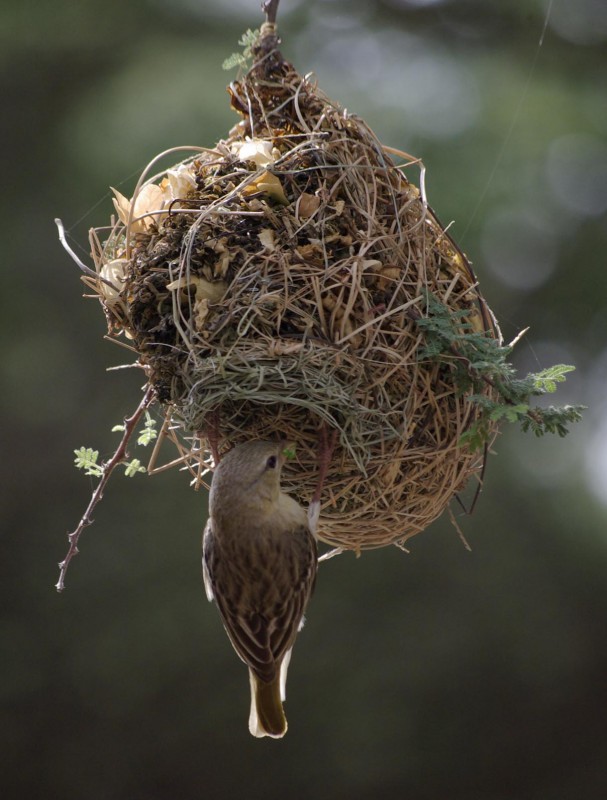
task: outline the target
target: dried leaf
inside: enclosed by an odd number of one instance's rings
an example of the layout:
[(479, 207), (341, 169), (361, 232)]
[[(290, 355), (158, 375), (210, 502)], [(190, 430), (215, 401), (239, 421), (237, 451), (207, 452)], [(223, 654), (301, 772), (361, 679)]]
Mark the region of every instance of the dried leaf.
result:
[(237, 142), (232, 145), (232, 150), (240, 161), (252, 161), (259, 167), (266, 167), (272, 165), (280, 155), (280, 151), (274, 147), (271, 141), (258, 139), (248, 139), (243, 142)]
[(248, 196), (248, 195), (260, 192), (287, 206), (289, 202), (284, 192), (280, 179), (275, 175), (269, 172), (265, 171), (254, 181), (243, 189), (243, 195)]
[(275, 233), (273, 229), (269, 228), (263, 228), (258, 235), (258, 237), (263, 247), (271, 252), (276, 251), (275, 237)]
[(197, 188), (196, 178), (192, 170), (191, 165), (180, 164), (175, 168), (167, 170), (168, 193), (170, 194), (170, 199), (185, 198), (192, 190)]
[(296, 248), (296, 251), (303, 260), (314, 265), (322, 265), (324, 262), (324, 253), (321, 245), (310, 243), (305, 245), (302, 245)]
[(223, 277), (225, 277), (230, 264), (232, 259), (232, 254), (227, 251), (222, 254), (220, 259), (215, 263), (214, 268), (214, 274)]
[[(168, 199), (162, 187), (155, 184), (146, 184), (138, 194), (134, 203), (132, 217), (131, 232), (146, 232), (153, 223), (161, 221), (167, 214), (156, 214), (148, 216), (149, 212), (155, 212), (162, 211)], [(133, 200), (129, 200), (117, 190), (112, 188), (114, 194), (113, 203), (120, 220), (127, 225)]]
[(130, 263), (128, 259), (115, 259), (103, 265), (99, 272), (100, 277), (113, 284), (114, 288), (103, 282), (99, 282), (99, 290), (106, 300), (110, 302), (117, 300), (120, 291), (125, 281), (127, 268)]
[(386, 289), (388, 285), (389, 285), (400, 279), (402, 275), (402, 271), (399, 267), (392, 265), (386, 265), (380, 271), (380, 276), (378, 282), (378, 287), (382, 290)]
[(299, 199), (297, 207), (299, 218), (306, 219), (312, 216), (319, 208), (321, 201), (319, 196), (303, 192)]
[(114, 206), (119, 218), (123, 224), (127, 225), (131, 201), (124, 196), (124, 195), (114, 188), (110, 187), (115, 196), (114, 195), (113, 202)]
[(196, 303), (200, 303), (203, 299), (212, 304), (220, 301), (224, 295), (228, 287), (226, 282), (222, 281), (215, 281), (211, 282), (199, 276), (190, 276), (189, 278), (181, 277), (167, 284), (166, 288), (170, 291), (175, 291), (183, 289), (193, 285), (195, 289)]
[(382, 267), (382, 261), (375, 259), (363, 259), (360, 263), (363, 271), (367, 270), (371, 271), (379, 269)]
[(194, 309), (194, 317), (195, 329), (200, 330), (203, 326), (209, 311), (209, 301), (207, 298), (203, 298), (195, 302)]

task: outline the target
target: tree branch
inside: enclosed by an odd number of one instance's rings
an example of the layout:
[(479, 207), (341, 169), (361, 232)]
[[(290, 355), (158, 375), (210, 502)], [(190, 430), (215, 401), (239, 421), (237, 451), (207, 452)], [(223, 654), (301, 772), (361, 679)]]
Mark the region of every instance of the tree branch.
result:
[(59, 240), (66, 251), (81, 270), (84, 273), (107, 285), (115, 291), (119, 291), (121, 288), (116, 286), (89, 267), (79, 258), (67, 242), (64, 226), (61, 219), (57, 218), (54, 220), (58, 230)]
[(127, 456), (127, 446), (143, 413), (147, 409), (154, 399), (153, 388), (149, 385), (138, 407), (131, 417), (124, 419), (125, 429), (121, 440), (113, 456), (103, 466), (103, 473), (86, 509), (75, 531), (68, 534), (69, 547), (65, 559), (59, 563), (60, 573), (56, 588), (59, 593), (65, 589), (65, 577), (70, 563), (73, 557), (78, 554), (78, 542), (84, 528), (92, 524), (91, 514), (102, 498), (105, 487), (113, 471)]
[(277, 13), (279, 2), (280, 0), (266, 0), (262, 4), (262, 9), (266, 16), (266, 22), (275, 26), (276, 22)]

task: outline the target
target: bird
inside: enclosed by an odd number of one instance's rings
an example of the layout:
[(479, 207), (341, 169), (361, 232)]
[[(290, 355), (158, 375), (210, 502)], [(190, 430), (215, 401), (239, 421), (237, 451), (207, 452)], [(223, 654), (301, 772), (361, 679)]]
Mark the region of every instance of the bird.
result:
[(209, 516), (203, 535), (203, 577), (207, 598), (215, 602), (225, 629), (236, 652), (249, 669), (251, 696), (249, 731), (255, 737), (282, 738), (288, 730), (284, 707), (287, 671), (296, 636), (303, 625), (304, 613), (314, 589), (318, 562), (314, 523), (300, 504), (281, 489), (280, 479), (283, 465), (292, 452), (293, 443), (253, 440), (236, 446), (221, 458), (214, 471), (209, 498)]

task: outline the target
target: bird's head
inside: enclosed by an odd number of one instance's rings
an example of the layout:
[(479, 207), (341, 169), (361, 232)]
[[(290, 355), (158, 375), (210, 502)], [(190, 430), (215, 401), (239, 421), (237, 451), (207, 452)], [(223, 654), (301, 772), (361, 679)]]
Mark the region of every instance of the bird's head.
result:
[(217, 466), (212, 483), (210, 499), (210, 510), (212, 515), (224, 511), (228, 513), (233, 505), (258, 507), (261, 511), (264, 506), (275, 503), (280, 494), (280, 478), (283, 465), (293, 455), (294, 443), (283, 441), (273, 442), (258, 440), (238, 445), (226, 454)]

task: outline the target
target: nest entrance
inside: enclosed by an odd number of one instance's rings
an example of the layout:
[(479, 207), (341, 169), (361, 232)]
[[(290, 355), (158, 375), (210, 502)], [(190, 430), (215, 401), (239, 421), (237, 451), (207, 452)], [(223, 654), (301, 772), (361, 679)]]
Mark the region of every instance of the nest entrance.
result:
[(430, 296), (454, 312), (464, 312), (474, 329), (496, 339), (500, 334), (482, 297), (468, 261), (438, 221), (422, 195), (391, 158), (407, 156), (382, 145), (363, 120), (344, 112), (261, 40), (255, 66), (230, 88), (233, 108), (244, 118), (214, 149), (198, 152), (162, 175), (141, 182), (131, 201), (116, 195), (120, 220), (102, 245), (96, 235), (94, 253), (99, 278), (92, 282), (106, 311), (112, 334), (129, 336), (159, 401), (165, 406), (187, 461), (208, 467), (212, 417), (221, 452), (246, 439), (283, 437), (297, 443), (296, 458), (284, 468), (284, 488), (306, 504), (316, 490), (319, 428), (323, 425), (340, 433), (324, 486), (319, 534), (329, 544), (356, 550), (401, 543), (431, 524), (481, 465), (482, 456), (460, 444), (460, 438), (474, 420), (475, 409), (455, 383), (452, 364), (423, 360), (424, 335), (416, 321), (428, 315)]

